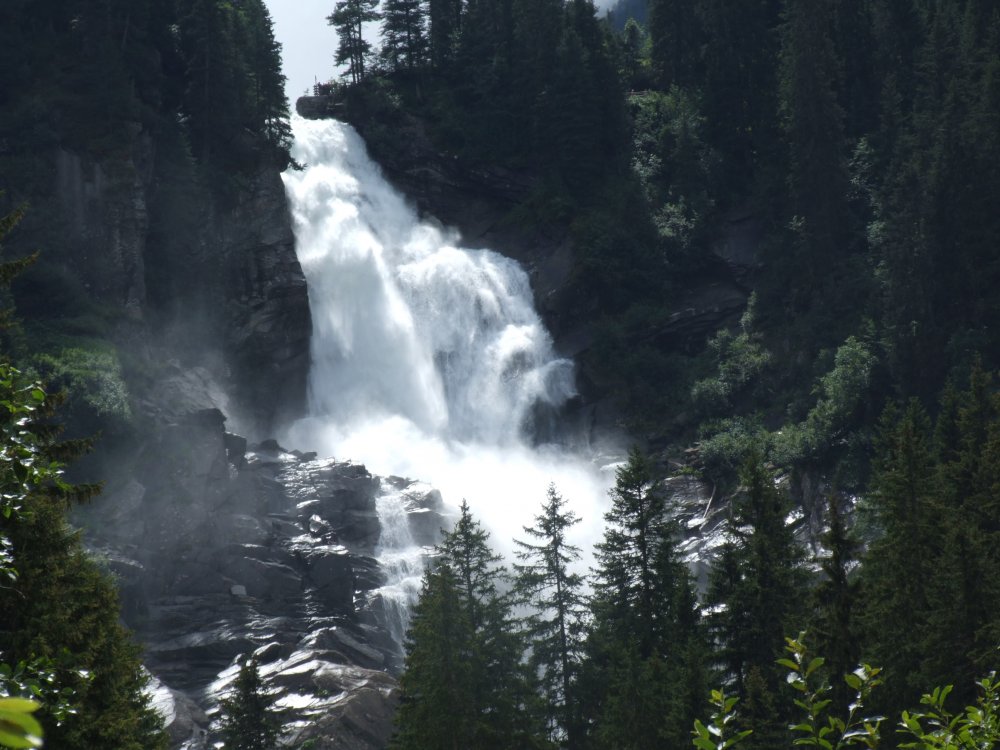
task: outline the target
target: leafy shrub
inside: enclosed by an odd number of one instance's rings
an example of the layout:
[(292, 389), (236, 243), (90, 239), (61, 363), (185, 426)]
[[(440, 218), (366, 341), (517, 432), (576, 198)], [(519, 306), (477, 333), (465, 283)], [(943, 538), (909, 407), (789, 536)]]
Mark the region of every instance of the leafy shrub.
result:
[(42, 353), (35, 358), (35, 365), (54, 388), (67, 390), (71, 408), (82, 406), (103, 421), (126, 423), (132, 418), (128, 389), (123, 377), (120, 361), (114, 348), (105, 344), (86, 348), (78, 346), (62, 348), (56, 354)]
[(821, 377), (814, 391), (817, 401), (803, 422), (783, 428), (775, 437), (775, 461), (787, 465), (806, 458), (814, 458), (831, 446), (846, 441), (851, 428), (855, 426), (858, 414), (867, 398), (872, 373), (876, 360), (868, 345), (852, 336), (836, 352), (833, 369)]
[(720, 330), (709, 342), (708, 347), (718, 363), (717, 375), (696, 382), (692, 389), (691, 396), (694, 403), (706, 414), (718, 413), (732, 406), (732, 400), (765, 371), (771, 360), (771, 354), (763, 345), (754, 329), (756, 301), (755, 296), (751, 296), (745, 312), (741, 318), (739, 332), (735, 334), (727, 329)]
[[(834, 706), (829, 696), (831, 688), (822, 674), (823, 657), (810, 657), (801, 634), (798, 639), (786, 638), (788, 657), (777, 661), (788, 669), (787, 684), (798, 694), (793, 700), (800, 713), (799, 720), (788, 728), (794, 735), (793, 745), (836, 750), (857, 746), (876, 750), (882, 746), (881, 728), (886, 717), (865, 715), (865, 706), (873, 690), (882, 684), (881, 669), (864, 664), (843, 677), (856, 696), (848, 706)], [(916, 750), (978, 750), (995, 747), (1000, 740), (1000, 679), (993, 672), (977, 682), (979, 695), (975, 703), (956, 714), (944, 706), (953, 686), (938, 687), (921, 698), (922, 711), (902, 711), (896, 732), (903, 738), (896, 746)], [(727, 696), (721, 691), (712, 691), (711, 701), (714, 711), (707, 725), (696, 719), (694, 725), (692, 745), (699, 750), (727, 750), (740, 744), (754, 732), (752, 728), (735, 731), (737, 698)], [(842, 709), (846, 715), (842, 718), (835, 713)]]

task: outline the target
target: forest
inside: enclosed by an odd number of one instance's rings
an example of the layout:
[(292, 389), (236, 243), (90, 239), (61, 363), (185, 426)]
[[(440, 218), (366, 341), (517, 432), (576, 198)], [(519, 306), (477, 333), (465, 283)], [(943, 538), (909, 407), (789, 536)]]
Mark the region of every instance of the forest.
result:
[[(575, 249), (566, 314), (592, 323), (596, 336), (579, 363), (591, 395), (610, 399), (637, 445), (618, 469), (593, 570), (579, 573), (580, 550), (565, 540), (577, 520), (554, 485), (508, 561), (501, 560), (467, 505), (436, 551), (412, 616), (394, 748), (612, 748), (993, 747), (1000, 736), (1000, 698), (994, 675), (1000, 638), (1000, 391), (1000, 4), (994, 0), (650, 0), (645, 7), (623, 1), (605, 16), (586, 0), (343, 0), (329, 8), (340, 45), (329, 53), (343, 73), (330, 87), (355, 119), (370, 119), (369, 138), (391, 140), (398, 117), (418, 116), (440, 148), (466, 163), (529, 171), (535, 187), (509, 219), (539, 232), (567, 231)], [(66, 748), (157, 748), (167, 742), (145, 691), (139, 650), (119, 623), (114, 585), (87, 554), (66, 516), (71, 506), (95, 496), (98, 485), (63, 473), (93, 445), (86, 434), (126, 443), (139, 431), (134, 384), (151, 375), (116, 348), (128, 315), (82, 273), (47, 195), (62, 151), (143, 171), (136, 145), (146, 138), (157, 149), (147, 265), (148, 326), (162, 326), (194, 295), (177, 270), (201, 255), (191, 225), (234, 206), (257, 168), (287, 168), (291, 133), (278, 44), (262, 0), (6, 0), (0, 11), (0, 198), (3, 299), (0, 565), (0, 746)], [(706, 585), (699, 589), (679, 549), (680, 535), (663, 481), (669, 473), (713, 482), (730, 506)], [(747, 294), (745, 309), (702, 337), (670, 338), (671, 300), (693, 286), (719, 279), (733, 282)], [(736, 270), (719, 254), (735, 221), (751, 227), (754, 261)], [(786, 520), (804, 506), (823, 520), (821, 539), (802, 539)], [(374, 23), (380, 30), (380, 48), (361, 32)]]
[[(716, 701), (732, 735), (694, 734), (698, 747), (876, 746), (878, 730), (858, 717), (861, 690), (871, 716), (883, 716), (882, 747), (992, 747), (991, 731), (922, 732), (910, 713), (897, 733), (897, 718), (936, 686), (953, 685), (949, 700), (957, 707), (996, 700), (990, 671), (996, 664), (995, 563), (996, 489), (989, 449), (996, 429), (996, 258), (1000, 188), (1000, 7), (991, 2), (828, 2), (816, 0), (730, 4), (699, 0), (650, 0), (643, 24), (611, 14), (603, 20), (589, 3), (387, 3), (381, 13), (383, 49), (374, 57), (351, 23), (378, 20), (374, 4), (345, 0), (328, 19), (339, 30), (347, 90), (370, 108), (416, 112), (431, 124), (440, 143), (474, 161), (538, 168), (541, 186), (518, 220), (568, 224), (578, 244), (573, 313), (602, 321), (593, 372), (618, 398), (625, 420), (661, 460), (694, 441), (697, 455), (682, 467), (730, 488), (731, 515), (705, 591), (698, 593), (679, 556), (657, 465), (636, 451), (619, 471), (603, 540), (587, 582), (570, 570), (579, 551), (564, 540), (574, 522), (555, 486), (505, 568), (466, 509), (427, 576), (410, 637), (396, 747), (688, 747), (694, 720), (706, 715), (712, 685), (740, 702)], [(670, 293), (722, 271), (710, 250), (731, 215), (752, 215), (758, 233), (756, 265), (744, 280), (751, 299), (741, 318), (701, 342), (665, 347), (650, 333), (663, 324)], [(784, 520), (803, 499), (825, 506), (826, 536), (808, 550)], [(826, 682), (805, 705), (785, 683), (807, 693), (806, 671)]]

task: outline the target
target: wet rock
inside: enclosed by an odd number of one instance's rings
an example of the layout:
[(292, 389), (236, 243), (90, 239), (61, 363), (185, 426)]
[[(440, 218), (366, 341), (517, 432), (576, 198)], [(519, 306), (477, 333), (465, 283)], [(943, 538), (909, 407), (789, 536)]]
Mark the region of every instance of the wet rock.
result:
[(277, 562), (260, 560), (248, 557), (226, 560), (222, 569), (222, 574), (237, 585), (243, 585), (250, 596), (262, 599), (284, 599), (296, 597), (302, 592), (302, 577), (289, 566)]
[(325, 603), (336, 610), (344, 612), (353, 612), (355, 581), (351, 557), (345, 547), (329, 547), (325, 546), (317, 549), (308, 556), (309, 580)]
[[(108, 560), (120, 560), (130, 582), (123, 590), (126, 617), (146, 647), (146, 665), (186, 708), (171, 735), (188, 750), (208, 750), (217, 739), (216, 706), (248, 653), (266, 654), (261, 673), (283, 707), (287, 731), (300, 731), (306, 722), (326, 729), (309, 736), (323, 742), (323, 731), (344, 732), (354, 748), (376, 750), (390, 729), (395, 681), (383, 671), (401, 668), (401, 649), (385, 629), (365, 594), (384, 584), (385, 576), (373, 554), (380, 534), (376, 505), (383, 483), (363, 466), (290, 452), (272, 440), (247, 449), (241, 462), (231, 461), (244, 444), (226, 431), (221, 412), (207, 408), (182, 415), (151, 433), (140, 453), (133, 480), (109, 489), (122, 503), (96, 504), (88, 521)], [(441, 499), (429, 487), (403, 483), (412, 488), (411, 507), (433, 513)]]
[(383, 669), (386, 663), (386, 657), (384, 653), (352, 635), (345, 628), (325, 628), (314, 634), (310, 642), (318, 648), (335, 650), (345, 655), (352, 664), (366, 668)]

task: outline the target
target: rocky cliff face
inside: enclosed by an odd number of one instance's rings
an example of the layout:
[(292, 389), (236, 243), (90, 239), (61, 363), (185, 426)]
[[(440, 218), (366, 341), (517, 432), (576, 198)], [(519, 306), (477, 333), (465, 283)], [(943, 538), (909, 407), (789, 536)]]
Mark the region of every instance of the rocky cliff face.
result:
[[(187, 367), (205, 367), (231, 399), (231, 411), (258, 434), (268, 434), (274, 424), (303, 412), (311, 330), (306, 283), (295, 254), (294, 239), (278, 163), (264, 163), (234, 180), (224, 198), (203, 185), (194, 163), (177, 164), (178, 155), (136, 126), (126, 146), (99, 156), (62, 151), (36, 159), (36, 195), (21, 229), (11, 239), (14, 253), (41, 249), (41, 258), (17, 304), (28, 320), (56, 313), (70, 318), (57, 324), (63, 329), (77, 329), (89, 336), (106, 337), (144, 362), (156, 382), (155, 372), (174, 358)], [(95, 312), (105, 327), (92, 331)]]
[(193, 749), (211, 747), (217, 702), (238, 672), (238, 657), (257, 653), (265, 681), (275, 694), (287, 736), (297, 743), (312, 739), (316, 748), (367, 750), (384, 747), (391, 732), (401, 648), (390, 636), (380, 589), (386, 580), (378, 561), (380, 530), (376, 501), (387, 492), (404, 492), (411, 531), (419, 544), (432, 545), (444, 523), (439, 493), (407, 480), (373, 476), (362, 466), (285, 450), (272, 440), (248, 449), (246, 440), (225, 430), (222, 412), (211, 409), (192, 412), (150, 434), (129, 477), (115, 482), (86, 516), (89, 543), (102, 554), (121, 582), (125, 619), (145, 645), (146, 663), (155, 678), (157, 699), (175, 745)]

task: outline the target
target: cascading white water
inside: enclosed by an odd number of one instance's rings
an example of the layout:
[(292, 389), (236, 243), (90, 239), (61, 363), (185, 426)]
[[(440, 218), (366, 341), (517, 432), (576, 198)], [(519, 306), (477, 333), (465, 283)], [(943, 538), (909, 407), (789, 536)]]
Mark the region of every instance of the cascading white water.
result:
[[(509, 554), (512, 537), (521, 537), (544, 499), (548, 484), (553, 481), (583, 519), (576, 541), (588, 550), (601, 527), (607, 480), (591, 462), (550, 447), (528, 447), (521, 430), (537, 403), (558, 406), (574, 394), (573, 363), (554, 355), (551, 340), (534, 310), (528, 278), (517, 263), (491, 251), (456, 248), (456, 237), (420, 220), (369, 159), (363, 142), (350, 126), (334, 121), (308, 121), (295, 117), (293, 157), (307, 168), (283, 175), (294, 218), (298, 255), (308, 282), (314, 330), (309, 391), (310, 416), (292, 426), (288, 440), (337, 457), (365, 463), (375, 473), (419, 478), (440, 489), (447, 503), (457, 505), (464, 497), (492, 534), (495, 546)], [(388, 538), (384, 530), (380, 553), (384, 567), (413, 540)], [(415, 597), (414, 571), (407, 568), (389, 583)], [(383, 497), (380, 512), (399, 515), (404, 512), (398, 498)], [(394, 528), (392, 517), (383, 517), (383, 529)]]

